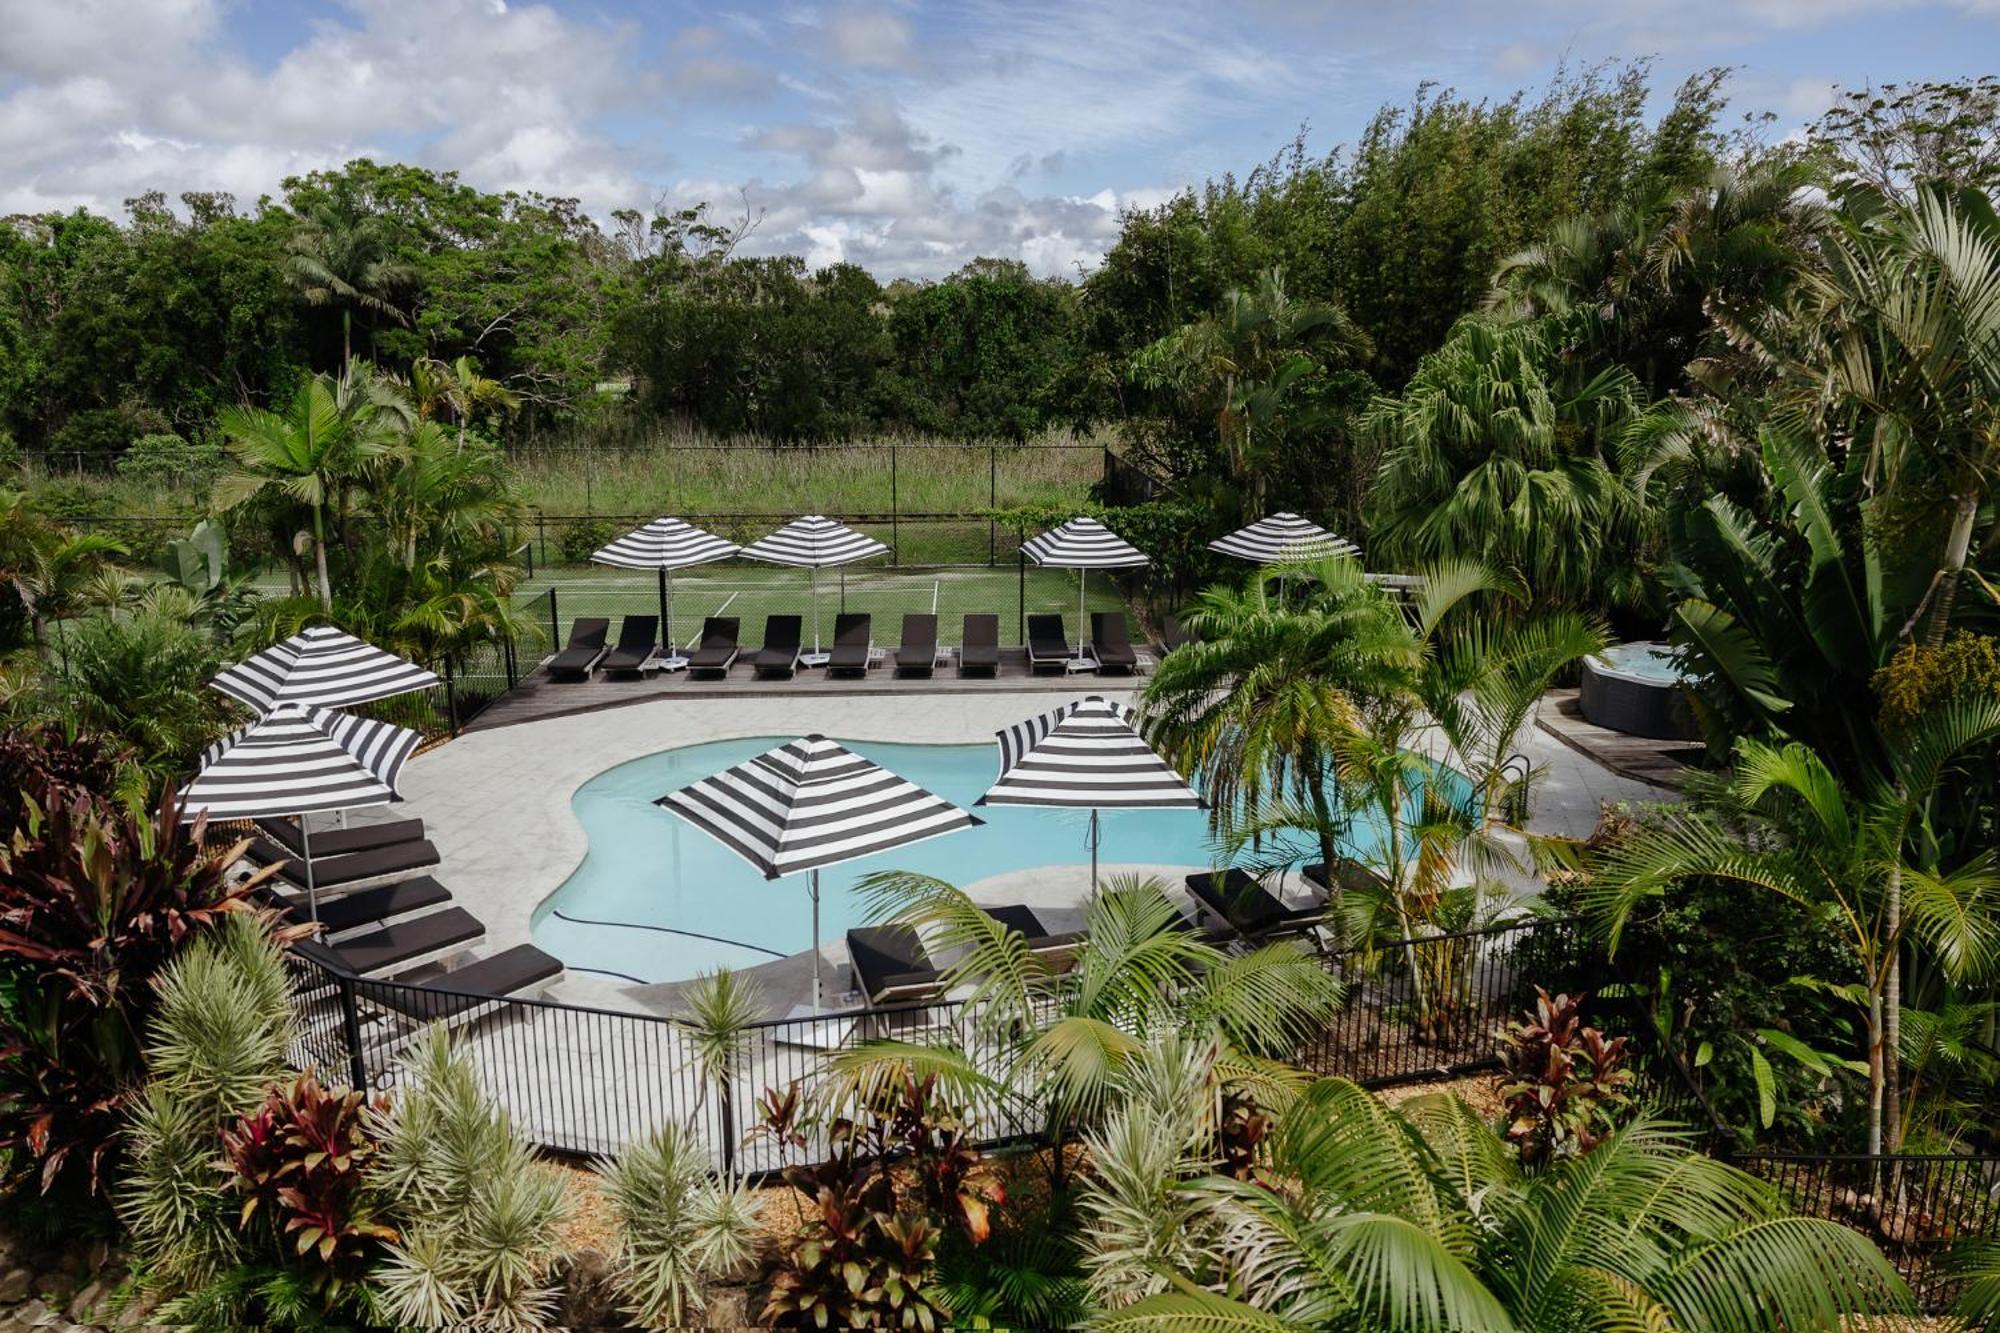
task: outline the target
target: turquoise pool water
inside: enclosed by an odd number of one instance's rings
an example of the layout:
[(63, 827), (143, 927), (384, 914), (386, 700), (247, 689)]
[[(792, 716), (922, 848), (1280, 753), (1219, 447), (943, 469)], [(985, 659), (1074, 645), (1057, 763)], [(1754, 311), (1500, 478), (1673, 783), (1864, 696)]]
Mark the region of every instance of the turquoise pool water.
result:
[[(791, 737), (766, 737), (701, 744), (657, 753), (608, 770), (581, 786), (572, 807), (590, 840), (580, 866), (535, 914), (533, 940), (567, 964), (644, 982), (685, 979), (720, 966), (749, 967), (808, 949), (811, 942), (810, 905), (804, 875), (767, 882), (734, 853), (653, 802), (661, 795), (764, 752)], [(821, 937), (836, 942), (850, 927), (867, 924), (854, 885), (872, 870), (901, 869), (931, 874), (962, 886), (999, 873), (1087, 862), (1087, 812), (1010, 807), (976, 808), (986, 825), (821, 871)], [(1101, 862), (1207, 867), (1214, 857), (1205, 811), (1108, 811), (1103, 814)], [(967, 809), (994, 780), (998, 754), (995, 745), (914, 745), (843, 741), (850, 749)], [(1372, 846), (1372, 831), (1357, 831), (1356, 842)]]

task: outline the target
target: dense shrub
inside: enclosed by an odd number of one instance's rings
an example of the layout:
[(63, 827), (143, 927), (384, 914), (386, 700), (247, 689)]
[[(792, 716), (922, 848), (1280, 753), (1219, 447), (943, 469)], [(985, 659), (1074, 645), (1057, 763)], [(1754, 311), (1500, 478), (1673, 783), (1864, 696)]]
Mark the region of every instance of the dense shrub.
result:
[(571, 523), (563, 532), (558, 540), (561, 561), (567, 564), (576, 565), (587, 564), (591, 555), (618, 535), (618, 528), (607, 520), (599, 519), (585, 519)]
[(153, 433), (138, 437), (117, 461), (116, 469), (120, 477), (158, 487), (183, 489), (205, 494), (227, 465), (227, 456), (220, 443), (211, 439), (191, 441), (173, 433)]
[(144, 814), (83, 789), (53, 784), (23, 798), (24, 813), (0, 859), (0, 1018), (9, 1057), (0, 1063), (0, 1147), (16, 1152), (14, 1184), (30, 1184), (44, 1194), (63, 1188), (94, 1199), (103, 1197), (128, 1108), (147, 1069), (140, 1040), (156, 1004), (153, 979), (193, 933), (242, 906), (263, 875), (231, 887), (223, 871), (243, 848), (205, 846), (206, 819), (184, 825), (179, 802), (169, 790), (155, 814)]

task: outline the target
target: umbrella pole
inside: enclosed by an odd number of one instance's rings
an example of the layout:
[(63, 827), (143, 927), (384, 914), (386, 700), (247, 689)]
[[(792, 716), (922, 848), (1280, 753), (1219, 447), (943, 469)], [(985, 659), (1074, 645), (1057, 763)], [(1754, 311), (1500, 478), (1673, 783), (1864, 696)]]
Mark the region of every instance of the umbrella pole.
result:
[(811, 605), (814, 633), (814, 653), (816, 657), (821, 652), (820, 637), (820, 630), (817, 612), (817, 588), (818, 566), (814, 565), (811, 576), (812, 582)]
[(1085, 581), (1087, 577), (1087, 571), (1079, 567), (1079, 611), (1077, 632), (1078, 636), (1077, 658), (1082, 659), (1085, 654), (1085, 644), (1087, 640), (1085, 602)]
[(819, 871), (815, 869), (810, 872), (809, 889), (811, 900), (812, 922), (813, 978), (812, 1002), (814, 1015), (821, 1013), (822, 992), (821, 981), (820, 917), (820, 894)]
[(668, 573), (664, 566), (657, 569), (659, 602), (662, 625), (665, 634), (669, 652), (671, 652), (671, 637), (670, 606), (668, 588)]
[(1091, 856), (1091, 892), (1095, 896), (1099, 883), (1099, 848), (1101, 840), (1100, 814), (1097, 808), (1093, 807), (1090, 813), (1090, 821), (1088, 839)]
[(318, 924), (315, 877), (310, 841), (309, 816), (302, 811), (299, 817), (302, 845), (302, 855), (305, 871), (305, 881), (308, 897), (310, 920), (316, 928)]
[(675, 657), (675, 646), (671, 616), (672, 596), (672, 571), (663, 569), (663, 574), (664, 632), (663, 636), (667, 657)]

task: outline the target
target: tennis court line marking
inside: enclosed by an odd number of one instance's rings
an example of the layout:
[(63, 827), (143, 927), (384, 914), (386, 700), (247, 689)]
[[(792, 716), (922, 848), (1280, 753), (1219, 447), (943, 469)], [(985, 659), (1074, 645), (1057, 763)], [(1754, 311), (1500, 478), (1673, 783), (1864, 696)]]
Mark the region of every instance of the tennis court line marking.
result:
[(941, 580), (933, 580), (932, 610), (931, 615), (937, 615), (941, 584)]
[(716, 608), (715, 615), (721, 615), (727, 608), (740, 594), (741, 590), (730, 593), (729, 597)]

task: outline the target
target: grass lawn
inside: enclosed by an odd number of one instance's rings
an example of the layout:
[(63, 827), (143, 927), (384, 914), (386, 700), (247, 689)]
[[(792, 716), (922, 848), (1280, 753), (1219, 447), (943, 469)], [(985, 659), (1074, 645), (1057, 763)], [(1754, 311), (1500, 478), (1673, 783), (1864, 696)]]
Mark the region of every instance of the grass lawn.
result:
[[(935, 613), (940, 617), (939, 640), (951, 644), (960, 641), (962, 616), (969, 613), (997, 613), (1002, 643), (1018, 643), (1025, 588), (1025, 612), (1062, 614), (1072, 641), (1078, 635), (1076, 573), (1029, 567), (1024, 583), (1015, 567), (884, 570), (862, 564), (848, 569), (845, 580), (845, 609), (873, 616), (872, 634), (878, 646), (898, 643), (904, 613)], [(808, 617), (803, 638), (810, 645), (813, 635), (810, 571), (745, 564), (719, 564), (680, 571), (673, 581), (673, 609), (676, 643), (697, 637), (704, 616), (731, 615), (741, 620), (740, 640), (748, 647), (761, 644), (766, 615), (797, 614)], [(559, 640), (566, 642), (571, 622), (579, 616), (617, 617), (658, 612), (658, 589), (655, 577), (622, 570), (562, 568), (521, 586), (520, 601), (526, 605), (554, 589)], [(835, 616), (842, 610), (842, 579), (838, 569), (820, 571), (818, 618), (821, 641), (831, 643)], [(1129, 609), (1109, 577), (1093, 574), (1087, 585), (1087, 611), (1117, 611)]]

